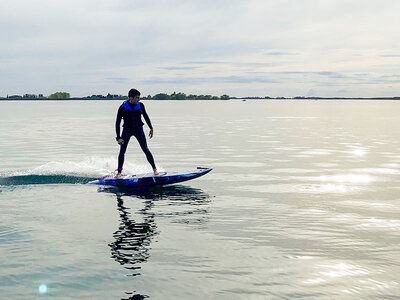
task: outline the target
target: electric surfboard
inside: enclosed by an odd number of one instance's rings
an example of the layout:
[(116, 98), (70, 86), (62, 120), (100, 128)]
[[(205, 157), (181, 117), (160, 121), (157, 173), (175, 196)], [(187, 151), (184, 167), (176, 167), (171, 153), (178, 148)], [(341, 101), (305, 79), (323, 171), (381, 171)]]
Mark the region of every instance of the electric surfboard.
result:
[(198, 168), (192, 171), (180, 172), (159, 172), (159, 175), (155, 176), (153, 173), (133, 175), (126, 175), (116, 180), (114, 175), (107, 175), (89, 183), (92, 184), (110, 186), (140, 188), (155, 186), (159, 186), (183, 182), (194, 179), (209, 173), (213, 169), (209, 168), (196, 167)]

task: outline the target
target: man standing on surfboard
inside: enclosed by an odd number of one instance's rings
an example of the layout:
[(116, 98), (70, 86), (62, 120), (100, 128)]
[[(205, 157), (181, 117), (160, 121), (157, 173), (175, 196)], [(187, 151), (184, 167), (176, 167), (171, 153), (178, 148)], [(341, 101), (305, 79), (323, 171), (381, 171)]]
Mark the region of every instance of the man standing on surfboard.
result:
[[(140, 92), (135, 89), (131, 89), (128, 94), (130, 100), (127, 100), (119, 107), (117, 115), (115, 127), (116, 129), (116, 138), (117, 142), (120, 146), (120, 150), (118, 158), (118, 166), (116, 178), (120, 178), (123, 167), (124, 157), (130, 138), (134, 135), (139, 143), (142, 150), (145, 154), (148, 161), (151, 165), (153, 169), (154, 175), (159, 175), (152, 155), (147, 146), (146, 138), (143, 129), (143, 123), (141, 118), (142, 114), (150, 129), (149, 136), (151, 139), (153, 136), (153, 128), (150, 119), (147, 114), (143, 103), (139, 103), (140, 99)], [(122, 135), (120, 135), (120, 124), (123, 117), (124, 121)]]

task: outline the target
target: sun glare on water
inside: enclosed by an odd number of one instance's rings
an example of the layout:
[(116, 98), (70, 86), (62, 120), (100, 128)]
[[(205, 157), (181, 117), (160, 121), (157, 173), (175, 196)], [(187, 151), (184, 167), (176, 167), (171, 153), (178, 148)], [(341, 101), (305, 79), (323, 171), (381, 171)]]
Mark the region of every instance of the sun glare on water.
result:
[(366, 153), (366, 151), (362, 149), (355, 149), (351, 151), (351, 155), (352, 154), (356, 156), (364, 156)]
[(47, 292), (47, 285), (43, 284), (41, 284), (38, 289), (40, 294), (43, 294)]

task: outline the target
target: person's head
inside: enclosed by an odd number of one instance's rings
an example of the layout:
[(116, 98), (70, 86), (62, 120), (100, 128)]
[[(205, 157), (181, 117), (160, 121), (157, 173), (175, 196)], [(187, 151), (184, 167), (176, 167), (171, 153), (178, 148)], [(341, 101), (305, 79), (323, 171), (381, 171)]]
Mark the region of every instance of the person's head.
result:
[(135, 103), (135, 104), (139, 102), (140, 98), (140, 92), (136, 89), (130, 89), (128, 95), (130, 101)]

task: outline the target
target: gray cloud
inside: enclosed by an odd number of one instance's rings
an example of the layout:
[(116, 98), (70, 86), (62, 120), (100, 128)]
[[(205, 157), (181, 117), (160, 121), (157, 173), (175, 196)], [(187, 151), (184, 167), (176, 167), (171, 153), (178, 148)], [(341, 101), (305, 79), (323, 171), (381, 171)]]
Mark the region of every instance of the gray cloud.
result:
[(194, 70), (198, 68), (199, 67), (174, 67), (170, 66), (172, 67), (163, 67), (160, 69), (171, 70)]
[(384, 55), (380, 55), (380, 57), (386, 57), (393, 58), (400, 57), (400, 54), (382, 54)]
[[(396, 0), (386, 0), (384, 5), (378, 1), (344, 0), (304, 0), (300, 1), (250, 0), (161, 1), (99, 0), (39, 0), (31, 1), (27, 0), (9, 1), (0, 1), (0, 39), (3, 45), (0, 49), (0, 96), (8, 94), (37, 93), (48, 94), (57, 90), (67, 90), (74, 96), (112, 92), (125, 94), (127, 89), (133, 85), (141, 84), (150, 93), (169, 89), (168, 84), (174, 84), (173, 89), (186, 88), (194, 92), (209, 93), (222, 90), (230, 94), (239, 93), (247, 95), (259, 94), (280, 95), (284, 93), (305, 94), (311, 90), (326, 94), (338, 92), (332, 86), (346, 86), (362, 82), (364, 89), (346, 88), (347, 97), (360, 92), (366, 97), (371, 91), (385, 95), (389, 83), (392, 88), (390, 92), (400, 94), (400, 85), (397, 78), (384, 78), (388, 74), (396, 74), (399, 48), (397, 14), (400, 9), (400, 2)], [(183, 71), (188, 78), (179, 78), (174, 71)]]
[(296, 55), (296, 53), (284, 52), (274, 51), (276, 52), (267, 52), (263, 53), (263, 55), (272, 56), (279, 56), (292, 55)]
[(196, 64), (201, 65), (213, 65), (228, 64), (227, 62), (213, 61), (190, 61), (188, 62), (183, 62), (183, 64), (187, 64), (194, 65)]
[(237, 83), (241, 84), (252, 83), (279, 83), (279, 81), (272, 79), (264, 77), (259, 77), (237, 76), (223, 76), (219, 77), (198, 77), (192, 78), (188, 77), (186, 78), (178, 77), (166, 79), (162, 78), (152, 78), (141, 82), (146, 85), (159, 84), (178, 84), (187, 85), (196, 84), (219, 83)]
[(111, 82), (120, 83), (127, 83), (131, 80), (129, 78), (117, 77), (108, 77), (110, 78), (106, 78), (104, 79)]

